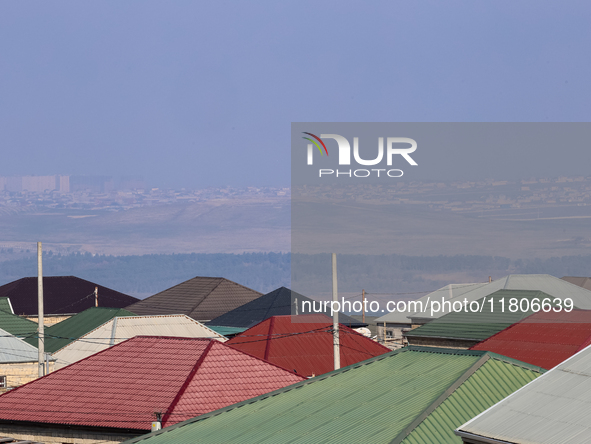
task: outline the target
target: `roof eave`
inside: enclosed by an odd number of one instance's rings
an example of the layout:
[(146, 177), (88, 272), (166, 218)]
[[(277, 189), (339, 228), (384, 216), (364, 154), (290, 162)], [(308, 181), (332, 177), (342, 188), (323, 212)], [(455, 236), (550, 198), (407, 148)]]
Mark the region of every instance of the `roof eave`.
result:
[(36, 427), (56, 429), (71, 429), (83, 431), (90, 431), (113, 432), (124, 434), (132, 434), (134, 438), (139, 434), (144, 435), (150, 432), (150, 428), (142, 429), (125, 428), (88, 425), (65, 423), (60, 423), (44, 422), (32, 421), (12, 420), (0, 418), (0, 425), (7, 424), (31, 427)]
[[(499, 440), (492, 438), (485, 437), (480, 435), (474, 434), (460, 430), (453, 430), (456, 435), (461, 437), (465, 443), (475, 443), (498, 444), (515, 444), (508, 441)], [(466, 441), (463, 439), (467, 439), (469, 441)]]

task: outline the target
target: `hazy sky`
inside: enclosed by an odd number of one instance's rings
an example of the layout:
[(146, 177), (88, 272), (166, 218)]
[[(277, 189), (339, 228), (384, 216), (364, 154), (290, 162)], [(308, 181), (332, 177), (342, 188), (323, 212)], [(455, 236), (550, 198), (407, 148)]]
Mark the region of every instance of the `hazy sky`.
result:
[(447, 1), (397, 2), (289, 1), (105, 1), (96, 2), (11, 0), (0, 3), (0, 175), (25, 174), (64, 174), (141, 175), (153, 186), (191, 187), (264, 185), (289, 186), (291, 121), (591, 121), (591, 65), (588, 54), (591, 41), (591, 6), (585, 1)]

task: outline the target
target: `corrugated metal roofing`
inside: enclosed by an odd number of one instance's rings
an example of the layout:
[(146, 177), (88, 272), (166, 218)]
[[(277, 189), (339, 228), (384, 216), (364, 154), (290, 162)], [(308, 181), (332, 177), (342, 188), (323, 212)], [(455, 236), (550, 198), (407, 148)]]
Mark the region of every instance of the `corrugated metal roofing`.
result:
[(14, 336), (2, 329), (0, 329), (0, 364), (30, 362), (34, 362), (38, 360), (38, 352), (37, 348)]
[[(449, 284), (416, 300), (425, 304), (429, 301), (435, 300), (439, 301), (444, 300), (450, 301), (457, 300), (466, 293), (486, 285), (486, 283), (470, 283), (466, 284)], [(409, 316), (414, 312), (402, 312), (394, 311), (376, 319), (375, 322), (379, 324), (384, 322), (391, 323), (410, 324), (411, 322)], [(428, 313), (423, 315), (423, 317), (429, 317)]]
[(221, 315), (261, 296), (262, 294), (227, 279), (218, 277), (195, 277), (131, 305), (125, 308), (139, 315), (185, 314), (196, 320), (204, 322), (209, 321)]
[(230, 337), (242, 332), (246, 330), (246, 328), (236, 327), (232, 327), (220, 326), (212, 325), (208, 323), (207, 326), (213, 330), (221, 335), (228, 337)]
[(225, 406), (302, 380), (302, 378), (288, 371), (228, 347), (221, 342), (209, 339), (187, 338), (147, 337), (142, 336), (131, 339), (6, 393), (0, 396), (0, 423), (8, 421), (29, 421), (39, 424), (44, 423), (149, 430), (155, 417), (154, 412), (162, 412), (164, 426)]
[(563, 276), (561, 279), (578, 286), (584, 288), (588, 290), (591, 290), (591, 278), (587, 277)]
[(10, 302), (10, 298), (6, 297), (0, 297), (0, 310), (13, 314), (14, 314), (14, 312), (12, 306)]
[(456, 424), (466, 421), (482, 412), (531, 381), (540, 375), (531, 370), (508, 363), (501, 359), (489, 359), (439, 406), (417, 427), (401, 442), (405, 444), (444, 443), (461, 443), (461, 439), (454, 434)]
[[(476, 312), (467, 312), (463, 310), (459, 312), (452, 312), (410, 331), (404, 334), (407, 338), (420, 337), (428, 337), (482, 341), (515, 323), (520, 321), (533, 313), (532, 311), (523, 312), (519, 310), (513, 313), (508, 308), (510, 298), (531, 300), (537, 297), (540, 301), (551, 296), (539, 291), (513, 290), (499, 290), (488, 297), (488, 301), (493, 300), (492, 312), (490, 303), (481, 301), (482, 311)], [(504, 297), (504, 312), (500, 299)]]
[(37, 323), (13, 314), (0, 310), (0, 327), (9, 333), (18, 337), (21, 338), (33, 337), (37, 335), (38, 325)]
[(591, 346), (587, 348), (550, 370), (542, 376), (501, 401), (483, 413), (457, 428), (459, 434), (470, 433), (474, 438), (483, 437), (510, 443), (532, 443), (543, 444), (586, 443), (591, 442), (591, 423), (589, 419), (591, 411)]
[[(316, 315), (282, 316), (273, 316), (229, 340), (227, 344), (232, 347), (296, 372), (304, 376), (319, 375), (334, 370), (332, 320), (323, 314)], [(389, 352), (389, 349), (374, 341), (359, 334), (348, 327), (340, 325), (340, 352), (341, 366), (347, 366)]]
[(185, 315), (163, 315), (159, 316), (134, 316), (116, 317), (111, 319), (52, 354), (57, 360), (54, 368), (58, 369), (78, 361), (109, 347), (136, 336), (162, 336), (196, 338), (211, 338), (223, 342), (227, 339), (204, 325)]
[(552, 311), (547, 313), (541, 312), (535, 313), (521, 321), (505, 329), (471, 348), (477, 350), (485, 350), (497, 353), (550, 370), (580, 350), (582, 346), (587, 345), (591, 339), (591, 310), (574, 310), (570, 312), (561, 311), (557, 313)]
[[(116, 316), (135, 316), (135, 314), (124, 309), (116, 308), (96, 307), (92, 307), (58, 323), (45, 328), (44, 331), (45, 338), (44, 347), (45, 352), (49, 353), (53, 353), (85, 334)], [(25, 340), (37, 348), (39, 340), (35, 337)]]
[[(48, 276), (43, 278), (44, 308), (45, 315), (54, 314), (77, 313), (94, 306), (95, 302), (93, 292), (98, 286), (98, 300), (99, 306), (108, 307), (123, 308), (137, 301), (139, 299), (74, 276)], [(19, 315), (23, 314), (29, 316), (38, 314), (37, 277), (25, 277), (7, 284), (0, 286), (0, 297), (10, 297), (14, 312)]]
[[(491, 295), (498, 290), (534, 290), (541, 291), (553, 297), (557, 297), (561, 299), (570, 298), (574, 301), (575, 306), (582, 309), (591, 309), (591, 291), (585, 289), (577, 286), (566, 281), (547, 274), (520, 274), (516, 275), (508, 275), (491, 283), (481, 284), (475, 284), (474, 288), (463, 293), (461, 289), (456, 290), (451, 300), (445, 296), (445, 287), (437, 291), (439, 294), (438, 300), (441, 301), (441, 297), (451, 301), (462, 300), (475, 301)], [(405, 315), (410, 318), (431, 318), (430, 313), (409, 313)], [(433, 319), (439, 318), (449, 313), (449, 311), (441, 311), (433, 315)], [(386, 318), (390, 315), (386, 315), (375, 321), (383, 322), (384, 321), (389, 322)]]
[[(273, 291), (255, 299), (210, 321), (208, 324), (222, 326), (249, 328), (273, 316), (288, 316), (298, 314), (303, 314), (302, 305), (304, 301), (313, 302), (313, 300), (307, 297), (285, 287), (281, 287)], [(353, 328), (362, 327), (368, 325), (349, 316), (339, 313), (339, 322)], [(331, 317), (330, 306), (327, 310), (323, 310), (322, 313)], [(301, 311), (296, 311), (295, 304), (295, 299)]]
[[(426, 443), (461, 442), (451, 432), (466, 416), (485, 408), (497, 399), (539, 375), (536, 369), (490, 353), (459, 350), (408, 347), (251, 399), (148, 435), (130, 440), (125, 443), (144, 442), (155, 444), (223, 443), (227, 442), (280, 444), (285, 443), (360, 442), (384, 443), (417, 442)], [(451, 439), (442, 441), (437, 430), (429, 432), (426, 421), (435, 413), (438, 427), (450, 429), (450, 433), (442, 433)], [(482, 400), (473, 405), (461, 405), (480, 395)]]

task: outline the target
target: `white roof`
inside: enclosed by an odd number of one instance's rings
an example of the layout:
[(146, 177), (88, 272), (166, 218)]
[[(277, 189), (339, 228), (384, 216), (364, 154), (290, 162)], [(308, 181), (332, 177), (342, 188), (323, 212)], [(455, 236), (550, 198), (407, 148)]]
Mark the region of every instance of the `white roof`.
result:
[[(449, 284), (422, 297), (416, 300), (423, 302), (424, 305), (429, 300), (436, 300), (441, 301), (442, 299), (452, 301), (470, 291), (485, 285), (485, 283), (470, 283), (466, 284)], [(393, 311), (375, 320), (375, 322), (380, 323), (384, 322), (393, 323), (410, 324), (409, 316), (413, 313), (408, 311), (404, 312)]]
[(134, 316), (115, 317), (54, 353), (53, 356), (58, 359), (54, 367), (57, 369), (78, 361), (130, 338), (142, 335), (199, 338), (213, 338), (223, 342), (228, 339), (188, 316), (183, 315)]
[(489, 440), (513, 443), (562, 444), (586, 443), (591, 442), (591, 359), (591, 345), (530, 383), (458, 428), (456, 434), (469, 436), (465, 434), (475, 435), (475, 442), (479, 442), (478, 436)]
[(14, 336), (2, 329), (0, 329), (0, 364), (30, 362), (38, 361), (38, 350), (37, 348)]
[[(591, 309), (591, 291), (550, 275), (544, 274), (517, 274), (503, 277), (490, 283), (478, 284), (455, 284), (450, 299), (448, 286), (442, 288), (419, 299), (425, 303), (429, 297), (431, 301), (436, 300), (441, 301), (442, 299), (451, 301), (460, 300), (476, 301), (499, 290), (534, 290), (541, 291), (553, 297), (563, 299), (568, 298), (572, 299), (575, 306), (581, 309)], [(442, 310), (430, 317), (430, 310), (426, 310), (425, 313), (401, 312), (389, 313), (379, 318), (374, 322), (409, 323), (411, 318), (438, 318), (450, 312)]]

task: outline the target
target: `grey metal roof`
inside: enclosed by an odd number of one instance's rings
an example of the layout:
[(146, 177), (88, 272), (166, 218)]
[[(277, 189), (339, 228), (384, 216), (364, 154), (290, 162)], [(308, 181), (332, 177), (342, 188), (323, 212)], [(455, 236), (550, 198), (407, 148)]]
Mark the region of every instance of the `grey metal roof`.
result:
[(228, 339), (186, 315), (161, 315), (159, 316), (131, 316), (115, 317), (60, 349), (53, 354), (57, 361), (54, 368), (58, 369), (87, 357), (133, 337), (142, 335), (153, 336), (164, 336), (198, 338), (213, 338), (223, 342)]
[(38, 361), (38, 350), (37, 348), (14, 336), (2, 329), (0, 329), (0, 364), (30, 362)]
[(495, 442), (539, 444), (570, 444), (591, 442), (591, 358), (591, 345), (570, 358), (458, 428), (456, 434), (467, 437), (477, 442)]
[[(436, 296), (440, 302), (442, 297), (450, 301), (467, 299), (469, 302), (478, 300), (499, 290), (536, 290), (541, 291), (551, 296), (562, 299), (571, 298), (577, 308), (584, 309), (591, 309), (591, 291), (578, 286), (566, 281), (547, 274), (517, 274), (505, 276), (490, 283), (480, 284), (475, 284), (473, 288), (465, 287), (462, 289), (467, 290), (463, 292), (461, 287), (453, 294), (452, 300), (445, 295), (445, 287), (434, 292), (431, 301)], [(410, 319), (414, 317), (419, 318), (431, 318), (427, 314), (419, 313), (403, 313), (408, 320), (406, 323), (410, 323)], [(376, 322), (399, 322), (397, 321), (389, 321), (387, 317), (396, 313), (392, 313), (377, 319)], [(432, 317), (434, 319), (438, 318), (450, 312), (441, 310)]]
[[(467, 283), (465, 284), (449, 284), (422, 297), (416, 300), (425, 303), (429, 300), (437, 300), (441, 301), (442, 297), (446, 300), (452, 301), (462, 296), (466, 293), (488, 284), (485, 283)], [(376, 319), (375, 322), (380, 323), (386, 322), (389, 323), (393, 323), (410, 324), (410, 317), (409, 319), (410, 312), (396, 312), (389, 313)]]

